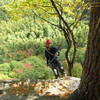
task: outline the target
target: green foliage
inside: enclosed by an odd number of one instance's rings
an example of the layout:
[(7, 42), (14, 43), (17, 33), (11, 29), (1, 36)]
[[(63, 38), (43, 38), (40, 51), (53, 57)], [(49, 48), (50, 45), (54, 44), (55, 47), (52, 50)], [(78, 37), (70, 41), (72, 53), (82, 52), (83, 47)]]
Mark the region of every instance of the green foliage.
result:
[(62, 49), (60, 52), (60, 58), (62, 61), (65, 60), (65, 53), (67, 49)]
[(11, 71), (15, 71), (17, 69), (23, 69), (23, 64), (21, 62), (15, 61), (11, 61), (9, 65), (10, 65)]
[[(43, 21), (40, 17), (41, 17), (57, 25), (59, 24), (59, 22), (57, 14), (56, 14), (54, 9), (51, 4), (48, 0), (15, 0), (14, 2), (11, 0), (1, 0), (0, 3), (1, 7), (0, 8), (0, 63), (1, 65), (0, 70), (4, 69), (7, 71), (2, 71), (2, 75), (0, 74), (3, 77), (22, 78), (42, 79), (53, 78), (53, 76), (52, 71), (48, 68), (46, 68), (44, 58), (44, 51), (45, 47), (44, 43), (46, 39), (50, 39), (53, 40), (54, 45), (59, 47), (59, 45), (61, 50), (60, 55), (61, 61), (63, 66), (66, 68), (65, 58), (65, 54), (67, 46), (67, 45), (62, 32), (56, 27)], [(68, 23), (68, 25), (71, 25), (74, 21), (80, 17), (81, 13), (84, 8), (84, 3), (80, 1), (82, 0), (67, 0), (63, 0), (62, 4), (60, 1), (62, 0), (57, 0), (57, 6), (59, 10), (60, 8), (59, 4), (65, 5), (61, 7), (63, 7), (63, 14), (64, 18)], [(82, 64), (84, 56), (85, 48), (87, 40), (88, 24), (89, 23), (85, 20), (78, 24), (78, 27), (74, 29), (74, 34), (76, 41), (78, 49), (77, 54), (75, 59), (75, 63), (79, 63)], [(74, 75), (75, 75), (79, 77), (77, 70), (82, 70), (78, 67), (73, 71)], [(27, 69), (24, 64), (31, 64), (30, 67), (32, 69)], [(74, 50), (70, 50), (71, 54), (72, 57), (73, 51)], [(6, 77), (4, 74), (5, 72), (7, 75)], [(34, 14), (35, 11), (37, 15)], [(10, 63), (5, 63), (5, 62), (9, 62)], [(80, 66), (79, 64), (76, 66)]]
[(7, 13), (5, 9), (0, 7), (0, 20), (6, 20), (7, 18)]
[(3, 56), (0, 55), (0, 63), (1, 65), (3, 61), (4, 63), (4, 59)]
[(30, 63), (34, 66), (38, 66), (42, 67), (45, 63), (43, 59), (39, 56), (32, 56), (28, 58), (27, 58), (20, 62), (25, 63)]
[(83, 63), (85, 54), (86, 48), (78, 48), (77, 50), (76, 59), (75, 57), (75, 62), (77, 62), (81, 64), (82, 66)]
[(80, 79), (82, 72), (82, 65), (81, 67), (80, 63), (75, 63), (73, 68), (72, 71), (72, 76), (77, 77), (79, 77)]
[(6, 79), (10, 79), (10, 78), (7, 74), (1, 73), (0, 74), (0, 79), (2, 80)]
[(33, 56), (28, 58), (27, 58), (20, 62), (16, 61), (12, 61), (10, 64), (10, 66), (12, 69), (12, 71), (9, 76), (12, 77), (11, 75), (15, 76), (13, 77), (24, 79), (22, 78), (26, 79), (29, 78), (37, 80), (35, 79), (45, 79), (52, 78), (53, 75), (51, 71), (49, 70), (51, 69), (47, 69), (45, 65), (45, 61), (40, 57)]
[(47, 68), (47, 67), (44, 60), (40, 57), (38, 56), (32, 56), (28, 58), (27, 58), (20, 62), (18, 61), (12, 61), (9, 63), (5, 63), (0, 65), (1, 74), (0, 75), (1, 75), (0, 79), (5, 78), (15, 78), (26, 79), (28, 78), (36, 80), (39, 79), (51, 79), (53, 78), (53, 74), (51, 70), (52, 69)]
[(11, 70), (9, 64), (7, 63), (3, 64), (0, 65), (0, 70), (9, 71)]
[(54, 77), (53, 76), (52, 71), (50, 69), (46, 68), (45, 63), (45, 62), (42, 58), (38, 56), (39, 57), (33, 56), (28, 58), (27, 58), (22, 61), (22, 63), (27, 64), (31, 64), (30, 67), (26, 66), (26, 67), (28, 67), (23, 69), (23, 73), (22, 73), (16, 77), (21, 78), (25, 78), (23, 79), (29, 78), (37, 80), (38, 79), (46, 79)]
[(82, 48), (86, 46), (87, 42), (87, 40), (89, 28), (87, 23), (89, 22), (85, 21), (81, 21), (83, 22), (79, 23), (79, 25), (77, 29), (75, 31), (75, 37), (77, 45), (77, 47), (82, 47)]
[(46, 69), (42, 67), (37, 66), (31, 69), (26, 70), (28, 69), (24, 69), (23, 73), (22, 73), (19, 75), (17, 75), (17, 78), (23, 79), (27, 79), (28, 78), (36, 80), (41, 79), (49, 79), (53, 77), (53, 75), (50, 69)]
[(10, 65), (7, 63), (3, 63), (5, 64), (0, 64), (0, 72), (2, 75), (0, 76), (3, 76), (3, 74), (7, 76), (7, 74), (8, 76), (10, 71), (11, 71)]
[[(82, 48), (77, 48), (77, 50), (75, 58), (75, 62), (80, 63), (82, 66), (82, 64), (84, 60), (85, 53), (86, 49), (86, 47)], [(71, 49), (70, 52), (70, 57), (72, 57), (73, 53), (73, 49)]]
[(22, 53), (20, 53), (16, 55), (16, 60), (19, 61), (23, 59), (24, 58), (24, 54)]
[(67, 63), (65, 55), (66, 49), (62, 49), (60, 52), (60, 59), (61, 63), (65, 70), (66, 69), (67, 71)]

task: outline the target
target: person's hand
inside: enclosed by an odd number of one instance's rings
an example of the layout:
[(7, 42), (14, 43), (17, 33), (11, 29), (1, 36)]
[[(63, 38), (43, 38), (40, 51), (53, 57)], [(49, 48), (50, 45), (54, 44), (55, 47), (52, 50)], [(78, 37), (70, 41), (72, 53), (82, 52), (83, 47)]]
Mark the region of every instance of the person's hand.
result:
[(56, 51), (55, 56), (58, 56), (58, 52), (57, 53)]

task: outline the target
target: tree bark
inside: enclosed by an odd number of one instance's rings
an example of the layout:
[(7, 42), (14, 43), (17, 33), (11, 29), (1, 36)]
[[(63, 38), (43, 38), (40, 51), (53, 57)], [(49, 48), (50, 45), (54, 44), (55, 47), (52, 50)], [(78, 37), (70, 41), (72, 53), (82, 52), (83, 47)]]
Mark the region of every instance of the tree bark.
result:
[[(100, 7), (94, 7), (97, 5), (93, 5), (93, 7), (91, 9), (90, 27), (90, 30), (88, 39), (88, 43), (86, 55), (83, 67), (83, 73), (81, 83), (79, 88), (81, 93), (85, 95), (86, 95), (86, 100), (100, 100)], [(99, 3), (100, 5), (100, 0)]]
[(79, 90), (77, 90), (66, 100), (100, 100), (100, 0), (91, 0), (91, 4), (90, 17), (90, 26), (89, 26), (90, 28), (88, 37), (88, 41), (86, 53), (84, 62), (83, 67), (83, 71), (80, 85), (78, 89)]
[(69, 63), (68, 66), (68, 70), (69, 74), (68, 72), (69, 76), (72, 76), (72, 73), (73, 63)]

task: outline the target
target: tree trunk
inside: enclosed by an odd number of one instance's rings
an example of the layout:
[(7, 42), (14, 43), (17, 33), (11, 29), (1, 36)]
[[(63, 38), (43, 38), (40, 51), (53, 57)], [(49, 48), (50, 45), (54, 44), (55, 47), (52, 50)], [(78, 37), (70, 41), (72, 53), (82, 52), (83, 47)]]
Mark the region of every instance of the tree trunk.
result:
[(91, 3), (90, 19), (90, 28), (88, 37), (87, 52), (86, 50), (85, 60), (83, 66), (83, 71), (80, 85), (78, 90), (77, 90), (66, 100), (100, 100), (100, 0), (95, 0), (95, 4), (93, 0), (91, 0), (92, 5)]
[(72, 73), (73, 63), (67, 62), (68, 64), (68, 75), (71, 76), (72, 76)]
[[(79, 88), (81, 93), (85, 95), (86, 95), (86, 100), (100, 100), (100, 6), (99, 4), (99, 7), (92, 7), (91, 10), (90, 26), (90, 29), (89, 36), (87, 49), (86, 56), (83, 66), (83, 73), (81, 83)], [(93, 6), (97, 6), (95, 5), (93, 4)], [(100, 0), (99, 3), (100, 4)]]

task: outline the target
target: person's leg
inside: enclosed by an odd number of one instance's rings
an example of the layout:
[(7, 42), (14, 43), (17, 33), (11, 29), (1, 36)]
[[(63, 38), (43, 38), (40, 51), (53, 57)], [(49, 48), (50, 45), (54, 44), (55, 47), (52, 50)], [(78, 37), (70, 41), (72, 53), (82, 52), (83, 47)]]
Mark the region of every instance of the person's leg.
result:
[(57, 69), (58, 68), (52, 68), (53, 72), (55, 76), (55, 80), (56, 79), (59, 77), (59, 73)]
[(65, 72), (63, 67), (59, 61), (57, 62), (57, 66), (60, 71), (62, 75), (65, 75)]
[(56, 68), (54, 63), (50, 63), (50, 65), (49, 63), (50, 67), (52, 70), (54, 74), (56, 80), (59, 76), (59, 73), (57, 68)]

